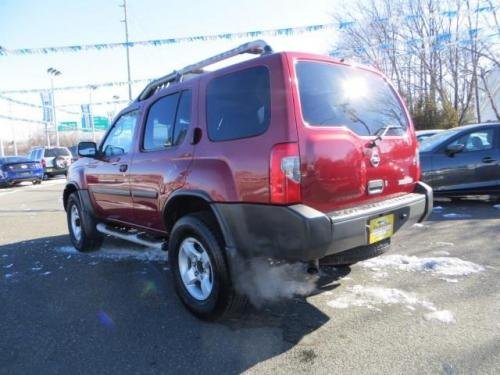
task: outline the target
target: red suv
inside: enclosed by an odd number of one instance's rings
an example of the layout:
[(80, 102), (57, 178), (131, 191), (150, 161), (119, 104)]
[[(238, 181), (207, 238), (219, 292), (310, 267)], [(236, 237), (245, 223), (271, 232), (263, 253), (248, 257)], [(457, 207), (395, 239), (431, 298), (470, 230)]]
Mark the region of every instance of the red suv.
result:
[[(189, 310), (203, 319), (216, 319), (240, 307), (246, 301), (233, 284), (240, 259), (262, 257), (291, 261), (337, 264), (349, 264), (381, 253), (386, 249), (393, 234), (403, 226), (423, 221), (432, 209), (432, 189), (419, 181), (420, 170), (415, 133), (407, 111), (399, 96), (383, 75), (373, 69), (318, 55), (285, 52), (275, 53), (262, 41), (255, 41), (172, 73), (149, 84), (134, 102), (121, 112), (99, 146), (88, 141), (79, 145), (80, 159), (71, 166), (63, 198), (72, 243), (80, 251), (92, 250), (100, 245), (103, 232), (149, 246), (168, 248), (169, 261), (177, 293)], [(211, 72), (202, 71), (203, 67), (242, 53), (255, 53), (258, 57)]]

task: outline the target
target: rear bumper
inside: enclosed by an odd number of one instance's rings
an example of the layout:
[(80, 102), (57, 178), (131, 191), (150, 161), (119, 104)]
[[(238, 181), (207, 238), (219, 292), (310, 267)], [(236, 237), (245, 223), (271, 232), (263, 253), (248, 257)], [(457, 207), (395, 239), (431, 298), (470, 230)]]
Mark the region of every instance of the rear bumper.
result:
[(41, 180), (43, 177), (43, 173), (42, 171), (38, 171), (36, 172), (30, 172), (30, 175), (28, 175), (24, 176), (13, 173), (9, 173), (0, 178), (0, 184), (9, 184), (26, 181)]
[(425, 220), (432, 210), (433, 193), (431, 187), (419, 181), (415, 192), (394, 198), (345, 210), (336, 211), (326, 214), (304, 205), (280, 206), (249, 204), (236, 204), (214, 203), (226, 240), (227, 247), (247, 257), (262, 256), (288, 260), (303, 261), (316, 259), (368, 244), (368, 233), (367, 224), (369, 220), (387, 214), (394, 214), (394, 233), (403, 227)]

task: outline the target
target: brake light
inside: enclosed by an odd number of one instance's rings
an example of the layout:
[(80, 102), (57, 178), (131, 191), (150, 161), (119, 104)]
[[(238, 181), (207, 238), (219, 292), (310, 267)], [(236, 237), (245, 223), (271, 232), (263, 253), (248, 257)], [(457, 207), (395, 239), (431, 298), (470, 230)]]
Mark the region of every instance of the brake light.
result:
[(271, 153), (270, 164), (270, 203), (285, 204), (297, 203), (301, 201), (301, 185), (300, 160), (298, 144), (294, 143), (289, 143), (285, 144), (279, 144), (274, 146)]

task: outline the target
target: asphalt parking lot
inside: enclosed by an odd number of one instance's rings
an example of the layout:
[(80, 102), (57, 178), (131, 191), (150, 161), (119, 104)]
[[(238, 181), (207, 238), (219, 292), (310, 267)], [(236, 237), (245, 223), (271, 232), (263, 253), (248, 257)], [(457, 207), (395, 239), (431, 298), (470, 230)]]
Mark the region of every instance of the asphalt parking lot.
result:
[(500, 366), (500, 206), (488, 201), (437, 202), (430, 220), (401, 232), (394, 238), (391, 250), (384, 256), (349, 267), (324, 269), (311, 295), (264, 304), (240, 319), (210, 324), (198, 321), (185, 310), (174, 294), (164, 253), (148, 251), (117, 240), (107, 239), (102, 250), (91, 254), (78, 254), (70, 247), (61, 199), (64, 180), (49, 180), (38, 186), (24, 185), (16, 188), (0, 189), (0, 374), (76, 373), (191, 373), (220, 374), (250, 373), (379, 374), (395, 373), (416, 374), (496, 374)]

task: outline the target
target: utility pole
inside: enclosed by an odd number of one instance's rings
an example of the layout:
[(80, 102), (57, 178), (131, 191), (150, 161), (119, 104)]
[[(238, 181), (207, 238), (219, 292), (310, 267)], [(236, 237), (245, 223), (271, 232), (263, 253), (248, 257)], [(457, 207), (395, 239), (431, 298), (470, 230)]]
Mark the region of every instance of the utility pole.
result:
[(125, 29), (126, 51), (127, 72), (128, 84), (128, 94), (130, 102), (132, 100), (131, 81), (130, 65), (129, 48), (129, 43), (128, 26), (127, 9), (126, 0), (123, 0), (123, 4), (119, 6), (123, 7), (124, 13), (124, 20), (121, 21), (124, 23)]
[(98, 87), (94, 85), (92, 85), (90, 86), (89, 97), (89, 117), (91, 125), (92, 132), (92, 136), (93, 142), (96, 142), (96, 138), (94, 122), (92, 111), (92, 92)]
[[(17, 142), (16, 131), (16, 125), (15, 123), (11, 123), (11, 128), (13, 141), (14, 153), (15, 156), (18, 156)], [(13, 115), (12, 114), (12, 106), (10, 102), (9, 103), (9, 116)]]
[(60, 71), (54, 68), (51, 67), (47, 69), (47, 73), (49, 74), (51, 86), (52, 111), (52, 118), (54, 125), (56, 137), (56, 146), (59, 147), (60, 145), (59, 138), (59, 134), (56, 116), (56, 107), (55, 102), (54, 91), (53, 78), (58, 76), (62, 74)]

